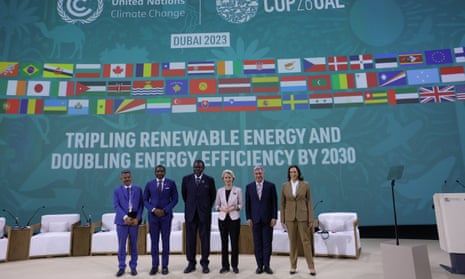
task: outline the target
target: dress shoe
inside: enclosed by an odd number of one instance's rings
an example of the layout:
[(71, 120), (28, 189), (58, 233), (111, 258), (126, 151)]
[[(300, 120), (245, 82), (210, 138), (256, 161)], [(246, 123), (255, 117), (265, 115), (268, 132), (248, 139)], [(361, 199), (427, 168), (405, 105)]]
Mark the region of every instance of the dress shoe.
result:
[(158, 273), (158, 267), (152, 267), (149, 273), (149, 275), (154, 275)]
[(205, 273), (205, 274), (210, 272), (210, 270), (208, 266), (204, 265), (202, 268), (202, 272)]
[(125, 272), (125, 270), (123, 269), (119, 269), (116, 274), (116, 277), (118, 277), (122, 276)]
[(263, 270), (264, 270), (265, 273), (269, 274), (273, 274), (273, 272), (270, 267), (266, 266), (265, 266)]
[(131, 269), (131, 274), (132, 276), (136, 276), (138, 274), (136, 269), (134, 268), (135, 269)]
[(224, 273), (229, 272), (229, 268), (223, 267), (222, 267), (219, 272), (220, 273)]
[(234, 273), (237, 273), (235, 274), (239, 273), (239, 269), (237, 267), (233, 267), (232, 269)]
[(184, 273), (189, 273), (194, 271), (195, 269), (195, 265), (191, 264), (190, 264), (184, 269)]
[(296, 274), (296, 270), (290, 270), (290, 272), (288, 272), (292, 275)]
[(260, 274), (263, 273), (263, 269), (261, 267), (257, 267), (256, 272), (256, 274)]
[(167, 267), (163, 267), (162, 269), (162, 273), (163, 275), (167, 275), (169, 272), (168, 268)]
[(316, 272), (314, 271), (312, 272), (310, 272), (311, 277), (312, 276), (316, 276)]

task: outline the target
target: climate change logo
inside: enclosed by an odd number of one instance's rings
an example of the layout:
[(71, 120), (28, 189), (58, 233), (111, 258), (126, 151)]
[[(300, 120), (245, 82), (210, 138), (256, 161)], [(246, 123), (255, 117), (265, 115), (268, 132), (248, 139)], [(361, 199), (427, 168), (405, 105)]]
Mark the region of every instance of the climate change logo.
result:
[(228, 22), (233, 23), (242, 24), (240, 23), (245, 23), (254, 18), (258, 10), (258, 0), (216, 0), (216, 8), (218, 15)]
[(60, 17), (65, 21), (69, 23), (77, 23), (85, 24), (90, 23), (94, 21), (99, 17), (103, 10), (104, 0), (57, 0), (57, 11)]

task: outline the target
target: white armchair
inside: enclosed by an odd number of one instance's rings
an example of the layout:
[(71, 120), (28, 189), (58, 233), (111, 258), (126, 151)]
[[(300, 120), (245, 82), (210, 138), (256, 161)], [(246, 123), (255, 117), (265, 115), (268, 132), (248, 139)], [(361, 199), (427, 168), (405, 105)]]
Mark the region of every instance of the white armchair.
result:
[(284, 229), (281, 223), (280, 216), (280, 212), (279, 210), (277, 214), (278, 218), (276, 224), (273, 229), (272, 251), (274, 253), (279, 253), (277, 254), (283, 253), (288, 254), (290, 250), (289, 240), (287, 231)]
[[(170, 238), (170, 253), (182, 253), (182, 245), (183, 239), (182, 228), (184, 221), (185, 223), (184, 213), (178, 213), (174, 212), (173, 215)], [(150, 231), (147, 235), (147, 253), (151, 253), (151, 246)], [(159, 245), (159, 250), (161, 253), (162, 249), (162, 245), (161, 238), (160, 236)]]
[(66, 255), (70, 255), (72, 235), (72, 227), (80, 223), (80, 214), (53, 214), (51, 215), (43, 215), (41, 218), (41, 223), (32, 226), (33, 230), (41, 228), (38, 234), (32, 236), (30, 245), (29, 256), (32, 257), (49, 256)]
[(5, 232), (6, 220), (4, 217), (0, 217), (0, 261), (5, 261), (6, 259), (7, 254), (8, 240), (5, 236)]
[(100, 227), (100, 231), (96, 232), (97, 233), (92, 234), (91, 249), (91, 254), (108, 254), (117, 253), (118, 249), (118, 241), (116, 229), (116, 224), (114, 224), (116, 213), (103, 213), (101, 221), (96, 223), (94, 227)]
[(336, 256), (358, 258), (361, 250), (360, 237), (358, 226), (359, 223), (357, 213), (351, 212), (335, 212), (331, 213), (322, 213), (318, 215), (318, 222), (320, 230), (314, 233), (314, 247), (316, 256)]

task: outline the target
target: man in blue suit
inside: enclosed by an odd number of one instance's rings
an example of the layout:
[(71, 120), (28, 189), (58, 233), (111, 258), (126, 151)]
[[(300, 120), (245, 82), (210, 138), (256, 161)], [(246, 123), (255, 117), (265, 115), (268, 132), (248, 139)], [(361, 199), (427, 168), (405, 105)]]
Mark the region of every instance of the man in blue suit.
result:
[(178, 193), (175, 181), (172, 180), (165, 177), (166, 171), (165, 167), (162, 165), (157, 165), (154, 172), (156, 179), (147, 182), (144, 191), (144, 204), (149, 213), (148, 215), (150, 236), (151, 240), (151, 245), (152, 267), (149, 274), (154, 275), (159, 271), (159, 239), (161, 233), (162, 245), (162, 274), (166, 275), (169, 271), (168, 270), (170, 247), (170, 240), (171, 226), (173, 214), (173, 209), (178, 202)]
[(257, 265), (256, 273), (259, 274), (265, 272), (269, 274), (274, 274), (270, 266), (270, 261), (272, 250), (273, 228), (275, 226), (277, 218), (277, 193), (275, 184), (268, 181), (264, 180), (264, 168), (261, 166), (255, 166), (254, 171), (255, 181), (246, 186), (246, 217), (248, 225), (252, 227), (254, 247), (254, 252)]
[(195, 257), (197, 244), (197, 232), (199, 233), (201, 246), (201, 257), (200, 262), (203, 273), (209, 273), (210, 271), (208, 266), (209, 262), (210, 246), (211, 220), (211, 212), (216, 196), (216, 191), (215, 182), (213, 178), (203, 173), (205, 166), (203, 160), (195, 160), (193, 166), (193, 173), (183, 177), (182, 182), (182, 194), (185, 206), (186, 240), (186, 257), (189, 265), (185, 268), (184, 273), (189, 273), (195, 270), (196, 261)]
[(123, 170), (120, 175), (120, 179), (123, 184), (114, 189), (113, 198), (114, 209), (116, 213), (115, 222), (117, 228), (118, 244), (118, 257), (119, 269), (116, 275), (118, 278), (124, 274), (126, 266), (126, 245), (128, 237), (130, 242), (130, 250), (131, 258), (129, 264), (131, 271), (131, 275), (135, 276), (137, 273), (136, 266), (137, 268), (138, 252), (137, 245), (139, 225), (142, 219), (143, 205), (143, 194), (141, 188), (132, 184), (132, 176), (130, 170)]

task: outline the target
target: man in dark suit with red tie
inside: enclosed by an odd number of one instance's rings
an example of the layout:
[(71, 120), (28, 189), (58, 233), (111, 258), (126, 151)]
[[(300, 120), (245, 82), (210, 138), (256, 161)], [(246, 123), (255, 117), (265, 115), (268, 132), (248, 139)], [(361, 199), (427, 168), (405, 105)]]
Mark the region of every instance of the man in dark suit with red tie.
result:
[(274, 274), (270, 266), (270, 261), (272, 250), (273, 228), (275, 226), (277, 218), (277, 194), (275, 184), (268, 181), (264, 180), (264, 168), (261, 166), (255, 166), (254, 171), (255, 181), (246, 186), (246, 217), (248, 225), (252, 227), (254, 247), (254, 252), (257, 265), (256, 273), (259, 274), (265, 272), (269, 274)]
[(151, 240), (151, 245), (152, 267), (149, 274), (154, 276), (159, 270), (159, 239), (161, 233), (162, 245), (162, 274), (166, 275), (169, 271), (168, 270), (170, 247), (170, 241), (171, 225), (173, 214), (173, 209), (178, 202), (178, 193), (175, 181), (172, 180), (165, 177), (166, 171), (165, 167), (162, 165), (157, 165), (154, 172), (156, 178), (148, 182), (147, 183), (144, 190), (144, 204), (149, 213), (148, 215), (150, 236)]
[(197, 232), (199, 233), (201, 246), (201, 256), (200, 263), (202, 267), (202, 273), (210, 273), (209, 266), (210, 243), (211, 219), (212, 208), (216, 197), (216, 189), (214, 179), (204, 173), (205, 166), (203, 160), (195, 160), (193, 166), (193, 173), (183, 177), (182, 182), (182, 194), (185, 205), (186, 242), (186, 257), (189, 265), (185, 268), (184, 273), (189, 273), (195, 270), (196, 261), (195, 257), (197, 244)]
[(142, 219), (143, 208), (143, 194), (141, 188), (132, 184), (132, 176), (130, 170), (123, 170), (120, 175), (120, 179), (123, 184), (116, 188), (113, 193), (113, 200), (114, 208), (116, 213), (115, 218), (115, 222), (117, 230), (118, 242), (118, 264), (119, 268), (116, 276), (119, 277), (123, 275), (125, 271), (126, 265), (125, 261), (126, 257), (126, 247), (127, 239), (129, 236), (131, 258), (129, 264), (131, 271), (131, 275), (135, 276), (137, 273), (136, 266), (137, 268), (138, 252), (137, 245), (139, 225)]

